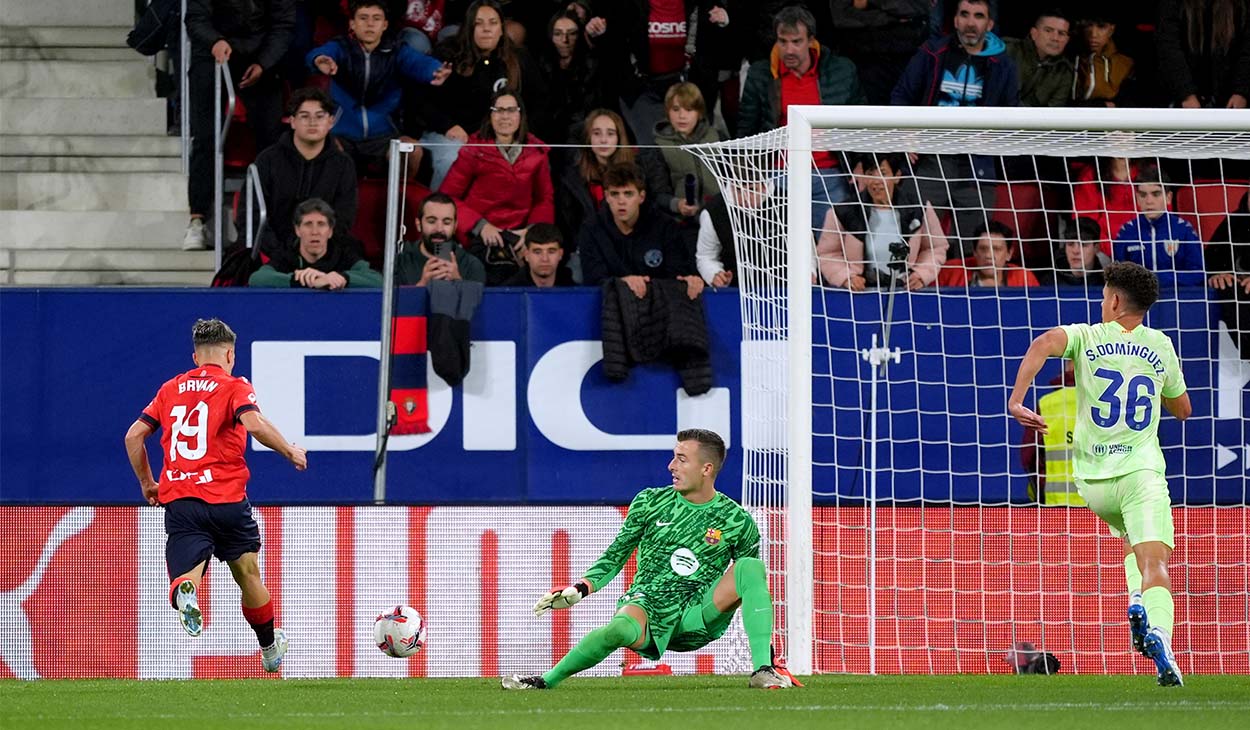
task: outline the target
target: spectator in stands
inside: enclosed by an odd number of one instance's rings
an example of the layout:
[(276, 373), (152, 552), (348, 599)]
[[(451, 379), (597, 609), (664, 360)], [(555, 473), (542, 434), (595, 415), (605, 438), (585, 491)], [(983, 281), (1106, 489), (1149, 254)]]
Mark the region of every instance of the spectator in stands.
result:
[(460, 234), (487, 265), (487, 284), (496, 286), (513, 275), (518, 267), (527, 228), (533, 223), (554, 223), (554, 198), (547, 147), (528, 130), (525, 107), (517, 93), (505, 87), (491, 97), (490, 110), (449, 171), (440, 190), (457, 201)]
[(826, 215), (816, 249), (820, 275), (828, 285), (861, 291), (868, 287), (889, 287), (893, 284), (913, 290), (932, 285), (945, 261), (949, 245), (932, 204), (920, 201), (915, 181), (907, 177), (905, 156), (901, 154), (864, 154), (857, 161), (857, 181), (864, 190), (859, 199), (834, 206)]
[(1066, 105), (1071, 99), (1074, 70), (1072, 63), (1065, 55), (1069, 40), (1070, 22), (1059, 9), (1048, 9), (1038, 15), (1026, 39), (1005, 39), (1006, 53), (1015, 63), (1019, 76), (1020, 105), (1034, 107), (1056, 107)]
[[(786, 6), (774, 17), (773, 28), (776, 40), (770, 59), (754, 62), (748, 70), (741, 101), (738, 136), (758, 134), (787, 124), (787, 109), (792, 105), (836, 105), (863, 104), (867, 102), (853, 63), (834, 54), (815, 40), (815, 22), (811, 13), (801, 6)], [(813, 152), (812, 203), (813, 222), (822, 220), (829, 205), (843, 201), (851, 195), (846, 172), (836, 155), (828, 152)]]
[(584, 37), (584, 30), (577, 12), (565, 10), (552, 17), (549, 23), (546, 41), (541, 44), (544, 51), (538, 58), (539, 67), (543, 73), (545, 86), (549, 91), (549, 117), (546, 129), (535, 129), (541, 138), (553, 144), (564, 144), (574, 142), (589, 110), (604, 105), (598, 64), (592, 55)]
[(1208, 282), (1218, 293), (1217, 298), (1223, 300), (1221, 306), (1221, 320), (1226, 324), (1243, 360), (1250, 362), (1250, 192), (1243, 195), (1237, 208), (1219, 226), (1205, 248), (1206, 269), (1211, 274)]
[(578, 236), (585, 285), (596, 285), (611, 277), (620, 277), (639, 298), (645, 297), (647, 282), (652, 278), (675, 278), (685, 281), (690, 299), (698, 298), (705, 284), (697, 274), (693, 252), (685, 246), (675, 224), (669, 218), (645, 203), (647, 195), (641, 174), (632, 164), (609, 167), (603, 177), (606, 201), (596, 216), (586, 220)]
[[(388, 27), (384, 2), (380, 0), (353, 0), (349, 7), (351, 36), (340, 36), (309, 52), (306, 59), (309, 67), (332, 78), (331, 95), (342, 110), (332, 129), (337, 141), (362, 172), (376, 165), (385, 165), (392, 139), (415, 143), (415, 139), (401, 135), (393, 117), (399, 108), (402, 95), (401, 78), (436, 86), (444, 84), (451, 71), (434, 59), (383, 35)], [(420, 148), (409, 154), (407, 168), (409, 177), (415, 179), (420, 163)]]
[[(310, 87), (296, 90), (291, 96), (288, 107), (291, 131), (283, 133), (278, 142), (260, 153), (255, 161), (260, 180), (260, 186), (270, 221), (292, 221), (296, 206), (311, 198), (323, 199), (335, 212), (334, 238), (337, 244), (359, 247), (349, 233), (355, 220), (357, 208), (357, 184), (355, 167), (350, 157), (334, 145), (329, 134), (337, 108), (325, 91)], [(286, 229), (285, 225), (267, 225), (263, 239), (263, 247), (267, 252), (279, 248), (293, 248), (297, 243), (295, 231)]]
[(670, 87), (665, 96), (666, 118), (654, 124), (654, 137), (659, 148), (654, 160), (664, 174), (658, 178), (659, 186), (647, 189), (655, 205), (682, 220), (692, 220), (698, 215), (707, 199), (719, 193), (717, 181), (710, 169), (692, 154), (682, 149), (683, 145), (708, 143), (720, 141), (720, 136), (710, 123), (702, 95), (698, 87), (691, 82), (680, 82)]
[(432, 280), (463, 280), (484, 283), (486, 278), (483, 262), (456, 242), (457, 220), (457, 207), (455, 201), (445, 193), (433, 193), (423, 200), (418, 211), (417, 227), (420, 238), (415, 241), (403, 241), (396, 256), (394, 278), (395, 284), (401, 286), (425, 286)]
[(1033, 273), (1009, 261), (1014, 255), (1017, 247), (1014, 230), (999, 221), (991, 221), (987, 224), (982, 224), (977, 231), (973, 256), (957, 261), (951, 261), (939, 271), (938, 282), (939, 287), (1017, 287), (1038, 286), (1039, 282)]
[[(954, 19), (955, 34), (927, 41), (912, 58), (892, 93), (891, 103), (895, 105), (996, 107), (1019, 105), (1019, 82), (1015, 63), (1005, 54), (1005, 45), (992, 31), (989, 0), (959, 0)], [(967, 256), (978, 236), (969, 233), (983, 224), (985, 209), (992, 207), (995, 197), (995, 161), (984, 156), (949, 155), (917, 157), (914, 153), (911, 157), (922, 198), (932, 202), (941, 213), (953, 207), (955, 231), (959, 245), (952, 253)]]
[(751, 31), (745, 10), (748, 0), (697, 0), (690, 15), (693, 21), (688, 32), (694, 47), (687, 78), (698, 87), (705, 103), (707, 119), (712, 120), (719, 99), (726, 132), (736, 130), (740, 96), (739, 79), (743, 56), (743, 40)]
[(1169, 210), (1172, 204), (1173, 194), (1167, 187), (1170, 183), (1168, 176), (1155, 165), (1144, 169), (1133, 181), (1138, 215), (1123, 225), (1116, 234), (1113, 246), (1114, 259), (1118, 261), (1131, 261), (1155, 272), (1162, 286), (1202, 285), (1205, 281), (1202, 245), (1199, 235), (1190, 223)]
[(1062, 263), (1055, 270), (1055, 283), (1059, 285), (1072, 286), (1083, 286), (1096, 291), (1101, 289), (1104, 283), (1102, 271), (1112, 259), (1099, 248), (1105, 240), (1095, 219), (1083, 217), (1067, 223), (1068, 234), (1061, 245), (1062, 251), (1056, 253), (1055, 260)]
[(451, 65), (452, 73), (447, 82), (435, 92), (412, 94), (407, 109), (413, 119), (407, 123), (422, 126), (421, 143), (430, 151), (433, 170), (431, 189), (441, 190), (443, 179), (459, 154), (459, 146), (468, 140), (467, 130), (476, 129), (489, 112), (493, 94), (505, 86), (524, 101), (532, 123), (543, 129), (547, 123), (547, 94), (539, 68), (526, 51), (518, 47), (504, 31), (505, 16), (498, 0), (475, 0), (466, 11), (464, 21), (456, 35), (439, 45), (435, 54)]
[(1250, 7), (1242, 0), (1160, 0), (1155, 37), (1157, 47), (1159, 79), (1173, 105), (1185, 108), (1246, 108), (1250, 92)]
[(391, 6), (399, 11), (397, 15), (401, 21), (401, 27), (399, 31), (399, 40), (419, 53), (431, 56), (434, 42), (438, 40), (447, 20), (448, 5), (455, 5), (444, 0), (426, 0), (404, 1), (399, 6), (392, 0)]
[(648, 190), (657, 189), (663, 186), (661, 179), (663, 172), (658, 169), (654, 155), (648, 155), (646, 160), (639, 160), (636, 150), (630, 146), (626, 126), (620, 115), (610, 110), (601, 108), (590, 111), (583, 125), (577, 152), (572, 161), (561, 170), (556, 190), (556, 210), (557, 222), (567, 241), (575, 242), (569, 253), (569, 263), (576, 281), (581, 281), (579, 257), (576, 247), (576, 239), (584, 221), (594, 216), (604, 201), (603, 174), (609, 166), (644, 164)]
[(928, 21), (932, 0), (832, 0), (831, 5), (833, 25), (838, 44), (837, 50), (854, 63), (868, 103), (875, 105), (888, 105), (895, 86), (916, 49), (929, 38)]
[[(1075, 211), (1078, 217), (1094, 219), (1099, 224), (1100, 230), (1112, 235), (1119, 231), (1123, 225), (1134, 218), (1137, 213), (1134, 189), (1131, 181), (1138, 173), (1137, 165), (1126, 158), (1114, 157), (1104, 157), (1095, 159), (1093, 163), (1083, 162), (1075, 164), (1076, 178), (1072, 191)], [(1110, 240), (1105, 239), (1101, 251), (1108, 256), (1112, 254)]]
[(564, 253), (563, 244), (563, 237), (558, 227), (549, 223), (535, 223), (530, 229), (525, 239), (523, 256), (525, 264), (510, 278), (503, 282), (502, 286), (515, 287), (533, 287), (544, 288), (573, 286), (574, 282), (568, 268), (561, 265)]
[[(759, 179), (758, 174), (746, 169), (740, 169), (735, 172), (734, 181), (719, 195), (712, 198), (700, 214), (696, 253), (696, 265), (700, 275), (710, 287), (723, 288), (736, 285), (735, 274), (737, 267), (737, 245), (730, 220), (728, 207), (731, 202), (738, 207), (741, 223), (749, 234), (767, 239), (772, 236), (784, 236), (779, 219), (763, 213), (764, 206), (775, 193), (773, 184)], [(784, 272), (784, 257), (774, 262), (754, 261), (756, 267), (763, 269), (770, 266)]]
[(1117, 49), (1114, 39), (1116, 27), (1110, 14), (1096, 4), (1093, 9), (1084, 12), (1078, 25), (1084, 41), (1084, 50), (1077, 57), (1072, 96), (1076, 103), (1114, 107), (1125, 103), (1131, 95), (1130, 87), (1134, 68), (1134, 60)]
[(215, 81), (218, 65), (226, 65), (247, 113), (248, 123), (254, 132), (258, 150), (275, 143), (281, 133), (281, 87), (273, 69), (280, 62), (290, 43), (294, 21), (294, 0), (271, 0), (263, 5), (249, 5), (251, 12), (241, 13), (235, 3), (224, 0), (188, 0), (185, 21), (191, 44), (191, 58), (189, 74), (190, 123), (192, 139), (188, 176), (190, 221), (182, 243), (183, 250), (196, 250), (210, 247), (213, 243), (206, 234), (205, 219), (221, 212), (212, 210), (214, 196), (213, 153), (214, 139)]
[(346, 288), (379, 288), (382, 282), (381, 275), (370, 267), (350, 246), (339, 245), (334, 237), (335, 223), (335, 212), (326, 202), (317, 198), (311, 198), (297, 206), (292, 218), (299, 246), (292, 249), (281, 249), (273, 252), (268, 262), (251, 275), (248, 284), (253, 287), (281, 287), (335, 290)]
[(695, 1), (688, 3), (677, 0), (619, 0), (605, 5), (610, 9), (606, 35), (596, 41), (596, 47), (600, 49), (600, 58), (607, 66), (603, 72), (615, 86), (619, 84), (620, 109), (638, 144), (647, 147), (655, 143), (653, 132), (655, 121), (664, 117), (664, 96), (669, 86), (681, 80), (687, 64), (686, 54), (689, 12)]

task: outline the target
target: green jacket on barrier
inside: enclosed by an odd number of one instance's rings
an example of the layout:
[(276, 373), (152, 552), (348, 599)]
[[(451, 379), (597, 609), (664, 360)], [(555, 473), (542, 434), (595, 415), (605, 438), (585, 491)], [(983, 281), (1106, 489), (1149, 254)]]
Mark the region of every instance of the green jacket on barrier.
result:
[[(750, 65), (744, 85), (739, 112), (738, 136), (748, 136), (772, 130), (780, 126), (781, 113), (781, 87), (780, 76), (783, 71), (778, 50), (774, 47), (769, 59), (758, 61)], [(859, 105), (867, 103), (854, 63), (829, 51), (813, 40), (811, 50), (816, 64), (821, 101), (825, 105)]]
[(1021, 39), (1004, 39), (1007, 55), (1014, 61), (1019, 74), (1020, 105), (1024, 106), (1039, 107), (1065, 106), (1070, 102), (1075, 71), (1073, 64), (1066, 56), (1058, 56), (1040, 60), (1035, 44), (1028, 37)]

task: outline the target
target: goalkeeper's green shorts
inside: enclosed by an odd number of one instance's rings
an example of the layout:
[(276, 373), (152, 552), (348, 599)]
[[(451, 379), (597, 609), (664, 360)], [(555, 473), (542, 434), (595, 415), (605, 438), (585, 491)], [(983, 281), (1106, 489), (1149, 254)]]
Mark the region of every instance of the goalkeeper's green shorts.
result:
[(682, 652), (694, 651), (703, 647), (723, 635), (730, 625), (736, 610), (725, 613), (717, 611), (713, 603), (713, 594), (717, 583), (712, 583), (702, 595), (682, 606), (672, 604), (656, 605), (656, 601), (647, 595), (645, 589), (635, 586), (617, 601), (617, 611), (627, 605), (637, 605), (647, 613), (646, 641), (643, 646), (635, 650), (639, 655), (656, 661), (668, 650)]
[(1174, 547), (1174, 531), (1169, 490), (1164, 476), (1156, 471), (1140, 470), (1121, 476), (1107, 479), (1087, 480), (1076, 478), (1078, 490), (1091, 510), (1107, 523), (1113, 536), (1118, 537), (1127, 536), (1130, 546), (1153, 541), (1163, 542), (1170, 548)]

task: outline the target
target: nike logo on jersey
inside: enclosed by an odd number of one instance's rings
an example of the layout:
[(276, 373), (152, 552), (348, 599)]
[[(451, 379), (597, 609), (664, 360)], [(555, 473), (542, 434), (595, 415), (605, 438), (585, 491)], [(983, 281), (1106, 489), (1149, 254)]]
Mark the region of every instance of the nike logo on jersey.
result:
[(657, 527), (661, 527), (668, 526), (673, 524), (673, 521), (663, 522), (665, 521), (658, 521), (655, 523)]

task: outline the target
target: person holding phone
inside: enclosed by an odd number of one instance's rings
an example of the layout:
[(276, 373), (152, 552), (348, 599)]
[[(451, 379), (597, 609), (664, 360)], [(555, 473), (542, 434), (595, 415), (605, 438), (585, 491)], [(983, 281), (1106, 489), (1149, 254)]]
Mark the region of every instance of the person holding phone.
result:
[(455, 199), (459, 211), (458, 232), (487, 266), (487, 285), (499, 285), (517, 271), (524, 249), (524, 236), (529, 226), (535, 223), (553, 223), (555, 218), (553, 189), (547, 148), (544, 143), (528, 131), (524, 105), (519, 95), (508, 87), (492, 95), (490, 109), (477, 133), (472, 135), (443, 182), (441, 191)]
[(482, 261), (459, 245), (455, 239), (458, 215), (456, 202), (444, 193), (433, 193), (423, 200), (418, 211), (417, 221), (418, 241), (402, 241), (395, 265), (394, 284), (401, 286), (426, 286), (433, 280), (486, 282), (485, 269)]

